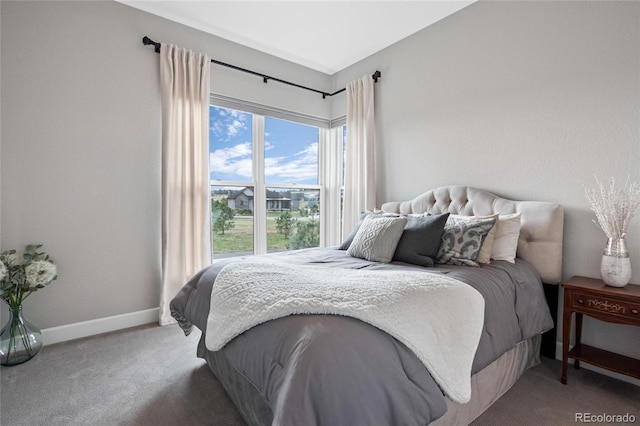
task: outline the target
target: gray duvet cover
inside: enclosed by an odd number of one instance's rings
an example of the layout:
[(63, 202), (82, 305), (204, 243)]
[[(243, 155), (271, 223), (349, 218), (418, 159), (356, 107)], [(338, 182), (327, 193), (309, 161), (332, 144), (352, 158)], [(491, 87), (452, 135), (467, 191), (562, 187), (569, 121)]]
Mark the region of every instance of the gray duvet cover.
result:
[[(254, 402), (271, 411), (262, 414), (260, 422), (267, 418), (277, 425), (427, 425), (447, 412), (444, 396), (424, 366), (412, 352), (390, 335), (368, 324), (352, 318), (329, 315), (294, 315), (267, 322), (252, 328), (237, 337), (216, 353), (198, 354), (209, 359), (216, 358), (241, 375), (253, 388), (261, 401)], [(478, 267), (439, 265), (435, 268), (424, 268), (400, 263), (382, 264), (352, 257), (334, 248), (318, 248), (260, 256), (251, 256), (252, 260), (321, 265), (332, 268), (369, 269), (390, 269), (415, 268), (448, 275), (470, 285), (480, 292), (485, 300), (485, 323), (472, 368), (473, 373), (480, 370), (521, 341), (551, 329), (553, 325), (538, 275), (530, 265), (518, 259), (515, 264), (499, 261)], [(172, 313), (187, 334), (194, 325), (205, 333), (210, 303), (210, 293), (217, 274), (227, 263), (241, 261), (245, 258), (218, 261), (197, 274), (187, 283), (171, 302)]]

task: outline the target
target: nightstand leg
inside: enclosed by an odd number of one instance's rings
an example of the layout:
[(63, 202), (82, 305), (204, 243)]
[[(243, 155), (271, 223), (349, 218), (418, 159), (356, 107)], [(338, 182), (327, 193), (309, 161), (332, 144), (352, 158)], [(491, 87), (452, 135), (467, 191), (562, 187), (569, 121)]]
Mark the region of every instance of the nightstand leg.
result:
[[(575, 336), (575, 345), (580, 345), (581, 343), (582, 326), (583, 318), (583, 314), (577, 312), (576, 315)], [(574, 361), (574, 368), (579, 370), (580, 366), (580, 362), (577, 358)]]
[(565, 306), (563, 310), (563, 333), (562, 366), (562, 370), (561, 383), (566, 385), (567, 381), (568, 357), (569, 349), (569, 345), (571, 326), (571, 312), (570, 308), (566, 306), (567, 303), (565, 302)]

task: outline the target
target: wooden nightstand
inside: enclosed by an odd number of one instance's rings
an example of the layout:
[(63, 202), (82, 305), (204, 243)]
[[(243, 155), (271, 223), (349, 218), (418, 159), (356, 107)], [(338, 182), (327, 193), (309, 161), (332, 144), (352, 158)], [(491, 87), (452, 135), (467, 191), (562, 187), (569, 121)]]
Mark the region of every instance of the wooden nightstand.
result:
[[(580, 360), (599, 367), (640, 379), (640, 360), (614, 353), (587, 345), (581, 344), (582, 324), (583, 314), (607, 322), (640, 326), (640, 285), (630, 284), (622, 288), (608, 287), (602, 280), (582, 277), (573, 277), (562, 284), (564, 291), (563, 324), (563, 354), (561, 383), (566, 384), (567, 380), (568, 358), (574, 358), (574, 368), (579, 368)], [(569, 347), (572, 313), (576, 312), (575, 344), (569, 352)]]

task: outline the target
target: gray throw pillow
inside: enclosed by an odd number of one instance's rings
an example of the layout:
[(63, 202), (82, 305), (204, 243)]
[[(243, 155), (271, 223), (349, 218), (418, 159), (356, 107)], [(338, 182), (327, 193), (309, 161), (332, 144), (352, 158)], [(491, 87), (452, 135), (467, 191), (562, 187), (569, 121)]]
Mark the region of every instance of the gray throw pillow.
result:
[(441, 239), (441, 245), (436, 258), (436, 263), (441, 263), (458, 265), (479, 266), (476, 261), (483, 243), (484, 239), (496, 222), (495, 218), (489, 218), (483, 219), (475, 218), (453, 217), (450, 216), (444, 228), (444, 232)]
[(441, 240), (449, 213), (439, 215), (415, 217), (409, 216), (401, 237), (399, 241), (394, 255), (392, 260), (428, 267), (434, 265), (434, 259), (437, 255), (441, 244)]
[(392, 259), (398, 243), (408, 219), (401, 217), (391, 217), (371, 215), (365, 218), (347, 251), (350, 256), (385, 263), (389, 263)]

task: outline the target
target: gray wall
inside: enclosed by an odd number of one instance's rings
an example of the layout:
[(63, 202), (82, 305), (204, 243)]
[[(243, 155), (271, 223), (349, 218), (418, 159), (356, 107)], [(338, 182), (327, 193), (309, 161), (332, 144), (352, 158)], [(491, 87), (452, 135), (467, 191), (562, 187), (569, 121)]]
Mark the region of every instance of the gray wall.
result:
[[(327, 90), (331, 82), (329, 76), (188, 28), (115, 2), (17, 2), (1, 1), (1, 10), (2, 102), (1, 156), (1, 249), (20, 248), (31, 242), (43, 243), (58, 265), (60, 279), (25, 301), (26, 317), (42, 328), (46, 328), (158, 307), (160, 276), (160, 254), (161, 115), (159, 81), (159, 56), (140, 42), (143, 36), (210, 54), (214, 58)], [(330, 103), (321, 98), (278, 83), (264, 84), (260, 78), (213, 65), (211, 88), (213, 92), (325, 118), (330, 118)]]
[[(640, 183), (640, 2), (502, 2), (480, 1), (334, 75), (334, 85), (338, 87), (378, 68), (383, 77), (376, 86), (376, 110), (378, 145), (378, 202), (409, 199), (428, 189), (442, 185), (461, 184), (483, 188), (509, 198), (550, 201), (565, 206), (564, 277), (579, 275), (598, 277), (600, 260), (606, 240), (604, 233), (590, 221), (594, 217), (584, 197), (583, 184), (594, 187), (594, 174), (604, 179), (615, 175), (622, 183), (627, 176)], [(640, 357), (640, 328), (599, 323), (585, 319), (585, 340)], [(640, 210), (630, 226), (628, 239), (633, 271), (632, 282), (640, 283)], [(343, 103), (336, 98), (333, 109), (334, 117), (344, 113)]]

